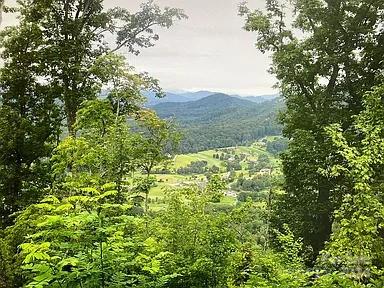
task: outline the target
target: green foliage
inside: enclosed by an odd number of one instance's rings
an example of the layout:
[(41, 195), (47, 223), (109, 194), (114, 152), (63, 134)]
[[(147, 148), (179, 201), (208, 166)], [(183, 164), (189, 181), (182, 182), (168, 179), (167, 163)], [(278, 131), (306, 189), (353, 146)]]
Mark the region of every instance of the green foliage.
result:
[[(83, 221), (90, 221), (84, 223), (90, 230), (84, 230), (82, 235), (92, 234), (92, 229), (96, 231), (96, 219), (101, 208), (87, 205), (96, 201), (97, 197), (84, 198), (84, 188), (87, 193), (94, 193), (108, 183), (115, 182), (117, 191), (110, 195), (114, 199), (111, 207), (124, 206), (128, 199), (126, 192), (133, 187), (127, 187), (127, 175), (136, 171), (140, 173), (143, 168), (149, 176), (151, 170), (145, 169), (148, 162), (152, 165), (161, 163), (171, 155), (172, 151), (167, 145), (175, 144), (168, 139), (175, 139), (168, 122), (159, 119), (154, 113), (141, 108), (142, 98), (140, 94), (143, 89), (158, 89), (157, 82), (145, 74), (136, 74), (131, 68), (126, 66), (122, 57), (110, 53), (106, 55), (93, 55), (90, 47), (85, 53), (91, 53), (93, 59), (88, 59), (85, 67), (81, 59), (75, 64), (66, 63), (64, 71), (57, 68), (58, 62), (50, 63), (49, 51), (45, 51), (47, 63), (33, 63), (37, 67), (47, 65), (53, 70), (29, 71), (30, 64), (21, 63), (23, 75), (31, 78), (28, 83), (31, 87), (19, 86), (25, 90), (31, 89), (31, 97), (27, 94), (20, 98), (20, 102), (13, 106), (15, 94), (2, 94), (4, 104), (10, 103), (4, 109), (22, 109), (25, 115), (20, 127), (20, 134), (15, 135), (15, 144), (7, 145), (4, 155), (20, 159), (0, 163), (1, 169), (8, 169), (12, 164), (15, 168), (14, 176), (9, 173), (12, 192), (6, 186), (1, 195), (2, 220), (9, 221), (8, 215), (20, 208), (39, 201), (40, 195), (46, 194), (48, 190), (61, 197), (60, 201), (74, 197), (80, 201), (85, 201), (83, 209), (64, 212), (72, 212)], [(70, 287), (81, 282), (77, 276), (72, 279), (61, 280), (67, 276), (61, 268), (68, 265), (74, 266), (81, 265), (80, 269), (99, 270), (101, 265), (91, 266), (93, 251), (83, 262), (84, 247), (79, 247), (81, 251), (73, 250), (67, 260), (77, 259), (78, 263), (62, 263), (57, 259), (65, 259), (65, 250), (59, 252), (57, 246), (51, 246), (53, 238), (45, 241), (30, 242), (23, 246), (25, 253), (33, 255), (24, 262), (35, 279), (29, 284), (33, 287), (59, 285), (63, 281)], [(21, 262), (17, 246), (23, 242), (27, 231), (33, 236), (39, 230), (40, 224), (32, 225), (32, 221), (40, 221), (39, 214), (33, 214), (37, 206), (32, 205), (21, 213), (16, 224), (5, 237), (5, 247), (0, 254), (7, 266), (1, 268), (1, 285), (20, 287), (27, 282), (20, 274)], [(21, 21), (43, 21), (42, 26), (52, 24), (33, 15), (27, 14), (36, 9), (55, 10), (56, 3), (40, 3), (45, 7), (41, 7), (35, 2), (22, 11)], [(53, 135), (50, 129), (56, 131), (55, 137), (60, 131), (59, 126), (62, 119), (57, 112), (62, 108), (66, 111), (68, 129), (71, 135), (60, 142), (54, 150)], [(3, 119), (5, 129), (16, 129), (19, 121), (8, 114), (2, 114), (8, 117)], [(34, 83), (35, 77), (47, 77), (45, 73), (54, 71), (56, 67), (59, 75), (55, 74), (51, 79), (57, 79), (51, 83), (43, 80), (45, 86), (38, 82)], [(62, 215), (50, 214), (55, 207), (48, 207), (46, 213), (38, 212), (61, 223), (71, 219), (59, 219)], [(103, 84), (111, 88), (106, 99), (95, 99)], [(92, 277), (103, 280), (87, 280), (89, 287), (93, 287), (94, 283), (106, 283), (102, 272), (96, 272), (101, 275)], [(89, 247), (98, 243), (100, 250), (104, 250), (105, 239), (83, 243)], [(68, 70), (72, 66), (80, 74), (69, 80)], [(7, 33), (7, 40), (12, 43), (18, 39)], [(47, 47), (37, 52), (33, 50), (33, 61), (42, 60), (35, 56)], [(58, 246), (64, 246), (65, 238), (58, 238)], [(76, 85), (80, 83), (77, 76), (84, 77), (81, 89)], [(63, 225), (62, 234), (73, 232)], [(142, 125), (142, 129), (138, 132), (130, 127)], [(53, 259), (46, 257), (53, 248)], [(49, 100), (51, 105), (47, 109), (43, 104)], [(9, 78), (10, 84), (17, 85), (14, 79)], [(17, 59), (10, 58), (10, 62), (19, 63)], [(80, 245), (82, 241), (78, 239), (71, 239)], [(112, 222), (117, 225), (129, 225), (124, 223)], [(63, 203), (63, 209), (68, 205), (73, 203)], [(81, 71), (92, 73), (84, 76)], [(133, 207), (127, 213), (134, 214)], [(47, 31), (55, 27), (46, 27)], [(60, 77), (66, 78), (61, 83)], [(70, 92), (73, 88), (77, 93)], [(64, 108), (59, 105), (64, 102)], [(34, 263), (38, 260), (44, 263)], [(37, 36), (42, 36), (40, 31)], [(83, 9), (82, 5), (77, 9)]]
[(275, 155), (280, 154), (285, 151), (288, 147), (288, 140), (285, 138), (281, 137), (277, 137), (271, 141), (267, 141), (266, 146), (267, 144), (267, 151), (272, 154)]
[[(236, 231), (238, 240), (243, 244), (250, 243), (255, 244), (261, 247), (266, 247), (270, 237), (269, 232), (268, 226), (267, 211), (267, 205), (264, 203), (251, 201), (251, 199), (247, 199), (247, 201), (238, 205), (231, 211), (230, 218), (230, 224), (232, 228)], [(241, 251), (244, 248), (240, 248)]]
[(211, 194), (220, 186), (216, 180), (211, 186), (214, 191), (201, 190), (196, 187), (182, 190), (170, 191), (167, 200), (167, 207), (152, 217), (139, 217), (132, 214), (132, 204), (120, 204), (118, 192), (114, 184), (106, 184), (101, 189), (89, 188), (78, 189), (78, 195), (62, 196), (69, 194), (62, 191), (59, 196), (50, 195), (39, 204), (31, 205), (17, 217), (16, 224), (7, 230), (8, 239), (21, 234), (24, 238), (16, 258), (23, 271), (23, 282), (26, 287), (124, 287), (128, 285), (135, 287), (226, 287), (230, 277), (227, 271), (231, 264), (233, 254), (240, 246), (234, 223), (237, 213), (215, 212), (211, 207)]
[[(156, 288), (313, 287), (317, 288), (384, 287), (384, 261), (384, 185), (384, 90), (382, 73), (383, 1), (335, 1), (299, 0), (291, 3), (295, 13), (292, 24), (288, 25), (286, 7), (278, 1), (266, 0), (266, 14), (241, 6), (240, 13), (246, 16), (246, 29), (258, 33), (258, 50), (272, 52), (273, 70), (279, 80), (287, 108), (282, 117), (285, 135), (289, 138), (288, 150), (283, 156), (286, 192), (278, 193), (279, 175), (246, 179), (242, 173), (236, 184), (240, 190), (262, 191), (269, 187), (269, 192), (233, 205), (221, 205), (227, 184), (219, 175), (207, 175), (208, 183), (202, 187), (188, 183), (188, 187), (167, 190), (162, 209), (154, 212), (149, 209), (149, 194), (156, 181), (151, 173), (170, 160), (180, 139), (171, 122), (160, 119), (155, 112), (142, 108), (144, 89), (163, 95), (157, 81), (145, 74), (139, 74), (125, 64), (125, 58), (112, 53), (123, 47), (137, 55), (141, 48), (151, 47), (158, 38), (153, 26), (169, 28), (175, 20), (185, 18), (182, 10), (170, 8), (161, 9), (151, 1), (143, 4), (137, 13), (121, 8), (104, 11), (102, 0), (90, 1), (69, 0), (63, 1), (22, 0), (18, 2), (19, 24), (2, 32), (2, 55), (4, 66), (0, 72), (0, 219), (2, 227), (9, 226), (0, 232), (0, 287), (115, 287)], [(185, 147), (189, 150), (243, 143), (280, 130), (272, 118), (276, 107), (282, 106), (279, 99), (253, 107), (239, 98), (221, 102), (214, 115), (198, 118), (209, 110), (209, 105), (224, 95), (214, 95), (191, 104), (169, 104), (185, 117), (180, 123), (188, 137), (195, 137), (198, 144)], [(250, 173), (276, 165), (265, 150), (278, 154), (287, 142), (279, 138), (267, 142), (264, 150), (258, 152), (258, 159), (232, 149), (215, 152), (215, 164), (224, 161), (232, 182), (247, 163)], [(220, 173), (220, 168), (205, 160), (213, 155), (201, 154), (203, 161), (190, 164), (208, 173)], [(213, 132), (210, 139), (201, 139), (200, 131), (208, 126), (212, 129), (223, 128)], [(114, 49), (106, 45), (102, 38), (107, 34), (116, 38)], [(59, 141), (63, 120), (67, 121), (68, 136)], [(260, 125), (251, 130), (241, 129), (252, 121), (260, 121)], [(221, 131), (229, 132), (233, 139), (223, 141)], [(315, 268), (309, 272), (304, 263), (312, 265), (319, 252)], [(272, 222), (281, 229), (273, 231)], [(107, 88), (102, 96), (98, 98), (102, 88)], [(256, 118), (249, 117), (257, 110)]]
[(342, 205), (336, 213), (336, 218), (332, 238), (323, 254), (322, 260), (325, 265), (329, 265), (331, 269), (336, 266), (342, 268), (348, 277), (362, 283), (368, 283), (373, 280), (380, 278), (383, 274), (384, 256), (383, 252), (384, 242), (383, 238), (384, 208), (382, 179), (384, 168), (383, 158), (384, 154), (383, 135), (384, 119), (382, 98), (384, 94), (383, 85), (375, 88), (364, 96), (364, 109), (355, 120), (355, 127), (361, 136), (361, 142), (357, 144), (348, 141), (339, 126), (335, 125), (330, 127), (328, 131), (340, 153), (346, 161), (344, 165), (333, 166), (328, 173), (335, 175), (342, 174), (349, 178), (353, 184), (353, 188), (344, 196)]
[[(182, 10), (173, 8), (161, 9), (151, 1), (142, 4), (138, 12), (133, 13), (124, 8), (118, 7), (108, 10), (104, 10), (104, 1), (100, 0), (84, 3), (78, 0), (73, 0), (62, 2), (55, 1), (53, 2), (24, 0), (19, 2), (18, 11), (20, 15), (20, 26), (30, 23), (35, 25), (40, 41), (35, 46), (33, 51), (36, 55), (34, 64), (45, 68), (43, 75), (54, 92), (55, 97), (63, 102), (62, 109), (66, 117), (68, 131), (73, 135), (77, 111), (83, 101), (95, 99), (101, 88), (100, 83), (110, 79), (104, 75), (113, 71), (113, 65), (108, 68), (95, 70), (93, 66), (107, 63), (112, 64), (117, 62), (109, 54), (126, 46), (131, 53), (138, 54), (140, 49), (153, 46), (155, 41), (160, 37), (153, 30), (154, 26), (169, 28), (175, 21), (186, 17)], [(106, 35), (113, 36), (115, 47), (111, 49), (104, 39)]]
[(208, 162), (204, 160), (200, 161), (194, 161), (190, 163), (185, 167), (181, 167), (176, 170), (177, 173), (182, 175), (184, 174), (188, 175), (189, 174), (204, 174), (208, 169), (207, 164), (208, 166)]
[(141, 90), (151, 84), (148, 79), (136, 74), (124, 65), (121, 57), (110, 54), (99, 61), (95, 67), (107, 82), (111, 81), (111, 90), (108, 94), (106, 99), (89, 100), (84, 102), (78, 112), (75, 126), (76, 137), (69, 137), (63, 140), (57, 148), (52, 158), (55, 181), (66, 185), (65, 190), (81, 187), (100, 185), (107, 182), (115, 182), (120, 193), (126, 184), (124, 179), (131, 173), (141, 169), (149, 176), (155, 166), (168, 160), (174, 151), (177, 144), (177, 133), (173, 131), (172, 126), (169, 122), (159, 119), (154, 112), (141, 108), (142, 99), (140, 95)]
[(33, 220), (28, 220), (28, 225), (33, 232), (27, 236), (25, 242), (20, 245), (21, 251), (20, 256), (23, 260), (23, 270), (25, 271), (27, 287), (125, 287), (130, 284), (134, 287), (149, 287), (151, 282), (156, 279), (155, 287), (162, 287), (160, 283), (164, 282), (171, 277), (162, 266), (163, 261), (167, 262), (169, 258), (167, 254), (160, 252), (160, 244), (153, 238), (143, 238), (141, 232), (143, 221), (130, 215), (131, 204), (117, 204), (116, 199), (118, 192), (113, 189), (115, 185), (106, 185), (100, 190), (89, 188), (84, 188), (81, 195), (66, 197), (60, 200), (54, 196), (47, 197), (39, 204), (32, 205), (19, 216), (15, 229), (20, 225), (25, 225), (25, 215), (32, 215)]
[(288, 222), (296, 235), (302, 237), (305, 245), (314, 251), (309, 262), (313, 262), (316, 256), (330, 237), (334, 211), (340, 207), (342, 198), (352, 186), (345, 177), (333, 178), (321, 172), (342, 161), (324, 129), (334, 123), (339, 123), (343, 131), (348, 131), (348, 138), (359, 142), (359, 135), (353, 131), (353, 119), (362, 109), (362, 95), (376, 85), (382, 82), (382, 43), (383, 31), (376, 28), (382, 24), (384, 1), (364, 1), (346, 0), (338, 1), (302, 0), (290, 2), (267, 0), (265, 12), (258, 10), (252, 11), (243, 4), (239, 13), (245, 17), (245, 29), (257, 33), (257, 47), (262, 52), (271, 52), (273, 61), (270, 71), (276, 76), (287, 107), (281, 118), (284, 128), (284, 135), (291, 140), (288, 149), (283, 158), (286, 193), (283, 197), (279, 212), (284, 222)]
[[(161, 9), (151, 1), (143, 4), (138, 12), (132, 13), (122, 7), (105, 11), (103, 0), (90, 1), (72, 0), (64, 1), (20, 0), (15, 9), (5, 9), (9, 12), (18, 12), (19, 20), (17, 26), (7, 27), (1, 33), (1, 44), (4, 66), (1, 70), (0, 121), (0, 151), (1, 155), (0, 168), (0, 224), (3, 228), (11, 223), (9, 215), (40, 199), (42, 193), (50, 184), (48, 160), (63, 131), (75, 137), (76, 114), (85, 100), (95, 100), (100, 93), (101, 87), (113, 85), (111, 93), (115, 101), (112, 105), (129, 110), (132, 100), (140, 99), (140, 89), (150, 89), (161, 95), (157, 82), (146, 74), (137, 75), (120, 68), (126, 59), (112, 53), (123, 47), (128, 47), (130, 52), (137, 54), (140, 49), (152, 46), (159, 37), (153, 30), (154, 26), (169, 28), (175, 21), (186, 17), (182, 10), (174, 8)], [(112, 50), (104, 40), (105, 35), (114, 37), (116, 47)], [(67, 123), (67, 130), (61, 128), (64, 118)]]
[(271, 187), (270, 178), (272, 177), (269, 175), (257, 175), (250, 179), (240, 178), (239, 178), (231, 185), (232, 189), (234, 189), (238, 191), (245, 191), (260, 192), (265, 189)]
[[(359, 288), (368, 287), (366, 286), (358, 283), (354, 281), (349, 278), (344, 274), (339, 272), (338, 272), (326, 274), (316, 279), (316, 280), (313, 285), (314, 288), (350, 288), (348, 287), (355, 288)], [(367, 286), (370, 287), (380, 287), (379, 285), (377, 286)]]
[(227, 276), (225, 272), (229, 262), (229, 257), (231, 253), (235, 248), (236, 240), (234, 232), (229, 226), (229, 217), (224, 213), (208, 212), (211, 199), (211, 194), (194, 187), (193, 188), (177, 191), (170, 192), (167, 203), (169, 204), (166, 209), (160, 212), (159, 217), (154, 219), (157, 226), (162, 229), (155, 227), (153, 232), (161, 238), (168, 251), (174, 254), (177, 265), (176, 273), (180, 275), (175, 281), (170, 284), (170, 287), (225, 287)]
[(181, 103), (162, 103), (151, 107), (163, 118), (174, 118), (179, 125), (183, 136), (180, 147), (181, 152), (188, 153), (216, 148), (231, 147), (239, 145), (248, 145), (259, 139), (269, 135), (281, 135), (281, 128), (277, 121), (277, 112), (285, 106), (279, 98), (274, 100), (261, 103), (255, 103), (244, 99), (240, 99), (222, 94), (216, 94), (196, 101)]
[(141, 132), (143, 136), (143, 140), (140, 146), (141, 160), (140, 167), (149, 175), (155, 167), (155, 166), (170, 160), (172, 156), (177, 150), (180, 139), (180, 135), (170, 121), (160, 119), (155, 112), (148, 110), (141, 110), (138, 114), (136, 119)]
[(225, 181), (223, 181), (219, 175), (212, 175), (209, 180), (205, 188), (205, 193), (210, 196), (210, 201), (216, 203), (220, 202), (224, 195), (224, 190), (226, 189), (226, 185)]
[(280, 287), (289, 288), (304, 287), (307, 283), (309, 274), (305, 270), (304, 266), (298, 254), (300, 251), (301, 243), (295, 241), (293, 233), (287, 229), (285, 233), (279, 233), (277, 237), (281, 252), (275, 252), (271, 250), (265, 250), (258, 247), (253, 247), (246, 243), (238, 252), (234, 254), (232, 266), (235, 269), (232, 271), (234, 279), (233, 287)]
[(27, 206), (40, 198), (43, 191), (50, 183), (48, 159), (58, 137), (60, 124), (59, 115), (59, 110), (54, 103), (54, 97), (49, 86), (38, 81), (44, 71), (39, 67), (34, 67), (34, 62), (38, 56), (34, 50), (40, 43), (40, 31), (34, 23), (25, 23), (18, 28), (6, 28), (1, 33), (1, 42), (3, 66), (0, 70), (0, 156), (0, 227), (4, 228), (11, 223), (10, 215)]

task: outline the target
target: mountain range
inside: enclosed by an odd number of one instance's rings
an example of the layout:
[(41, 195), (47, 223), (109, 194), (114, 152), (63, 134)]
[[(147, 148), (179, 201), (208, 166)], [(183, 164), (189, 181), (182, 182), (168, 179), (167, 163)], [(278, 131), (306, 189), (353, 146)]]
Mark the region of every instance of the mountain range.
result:
[[(280, 97), (276, 96), (257, 99), (258, 103), (250, 98), (233, 96), (221, 93), (211, 94), (207, 96), (201, 96), (208, 93), (206, 90), (193, 95), (188, 94), (178, 98), (179, 102), (166, 102), (155, 104), (151, 108), (155, 110), (159, 116), (165, 119), (174, 119), (184, 136), (181, 145), (181, 152), (194, 152), (203, 150), (249, 144), (260, 138), (271, 135), (281, 135), (281, 127), (277, 122), (276, 118), (278, 111), (284, 108), (284, 103)], [(187, 97), (200, 97), (198, 100), (186, 101)]]
[[(226, 95), (226, 94), (209, 91), (200, 91), (196, 92), (186, 92), (178, 93), (166, 92), (164, 97), (160, 98), (156, 97), (155, 93), (149, 92), (142, 93), (147, 97), (147, 101), (146, 105), (149, 107), (162, 103), (174, 102), (179, 103), (194, 101), (196, 101), (211, 95), (220, 94)], [(251, 96), (228, 95), (232, 97), (241, 99), (245, 99), (257, 103), (261, 103), (279, 97), (279, 94), (273, 94), (269, 95)]]

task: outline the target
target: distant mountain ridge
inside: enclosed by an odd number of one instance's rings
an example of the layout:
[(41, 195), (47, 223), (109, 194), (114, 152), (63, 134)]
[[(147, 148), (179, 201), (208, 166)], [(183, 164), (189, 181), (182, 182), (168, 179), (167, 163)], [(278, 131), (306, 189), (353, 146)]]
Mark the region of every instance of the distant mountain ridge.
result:
[(263, 102), (272, 100), (280, 97), (280, 95), (278, 94), (271, 94), (269, 95), (251, 96), (236, 96), (235, 94), (235, 97), (239, 97), (243, 99), (244, 99), (257, 103), (261, 103)]
[(208, 149), (234, 146), (239, 145), (249, 144), (260, 138), (271, 135), (281, 135), (281, 127), (277, 122), (276, 118), (278, 111), (284, 107), (284, 103), (281, 98), (274, 97), (272, 100), (266, 100), (260, 103), (254, 102), (244, 97), (237, 97), (221, 93), (217, 93), (199, 99), (194, 101), (180, 102), (166, 102), (157, 104), (151, 107), (163, 118), (171, 118), (175, 119), (184, 135), (181, 147), (183, 152), (194, 152)]
[(224, 113), (224, 110), (231, 109), (233, 110), (227, 112), (233, 112), (234, 109), (244, 108), (255, 105), (248, 100), (234, 97), (224, 94), (220, 93), (216, 94), (213, 94), (195, 101), (183, 102), (170, 102), (160, 103), (152, 107), (159, 115), (161, 117), (165, 118), (174, 117), (183, 123), (194, 120), (202, 121), (207, 117), (211, 118), (218, 114)]
[(150, 107), (162, 103), (174, 102), (179, 103), (194, 101), (199, 100), (208, 96), (217, 94), (221, 94), (226, 95), (237, 98), (244, 99), (257, 103), (261, 103), (265, 101), (274, 100), (272, 99), (276, 98), (280, 96), (277, 94), (266, 95), (254, 96), (250, 96), (230, 95), (228, 94), (209, 91), (200, 91), (196, 92), (186, 92), (180, 93), (166, 92), (165, 97), (159, 98), (152, 92), (143, 92), (144, 96), (147, 97), (147, 101), (146, 105)]

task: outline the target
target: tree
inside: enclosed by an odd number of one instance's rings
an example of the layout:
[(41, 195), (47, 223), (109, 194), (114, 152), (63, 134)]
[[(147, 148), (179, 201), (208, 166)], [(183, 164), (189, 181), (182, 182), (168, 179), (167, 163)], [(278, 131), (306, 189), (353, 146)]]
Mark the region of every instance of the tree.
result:
[(336, 266), (356, 282), (365, 284), (375, 281), (379, 287), (384, 284), (382, 276), (384, 264), (384, 256), (383, 252), (384, 242), (383, 236), (384, 228), (384, 200), (382, 179), (384, 175), (384, 107), (383, 103), (384, 85), (380, 85), (366, 94), (363, 101), (364, 108), (355, 121), (354, 127), (361, 134), (361, 143), (356, 143), (349, 141), (346, 134), (337, 123), (327, 129), (333, 140), (334, 145), (345, 160), (345, 162), (334, 166), (326, 172), (335, 177), (341, 174), (350, 179), (353, 184), (352, 188), (343, 198), (343, 203), (337, 211), (335, 223), (332, 236), (321, 258), (325, 267), (334, 270)]
[[(142, 131), (135, 129), (131, 120), (138, 119), (141, 111), (149, 112), (141, 108), (139, 99), (121, 87), (114, 87), (106, 99), (84, 101), (77, 114), (77, 120), (75, 124), (76, 137), (70, 136), (61, 141), (52, 154), (51, 160), (52, 168), (51, 174), (53, 182), (49, 191), (50, 197), (35, 205), (31, 205), (19, 214), (15, 225), (7, 229), (3, 250), (0, 254), (7, 266), (15, 266), (14, 271), (0, 267), (0, 272), (8, 274), (6, 280), (7, 285), (21, 286), (26, 283), (31, 287), (54, 287), (62, 285), (69, 287), (76, 285), (106, 287), (117, 287), (126, 285), (131, 281), (139, 286), (146, 285), (155, 278), (154, 274), (163, 273), (156, 268), (145, 267), (147, 259), (157, 265), (158, 261), (141, 253), (136, 260), (127, 254), (139, 250), (135, 248), (122, 257), (132, 264), (124, 264), (121, 258), (115, 258), (121, 246), (127, 246), (126, 237), (131, 232), (124, 228), (135, 224), (136, 220), (131, 218), (137, 211), (131, 202), (138, 183), (132, 183), (131, 172), (141, 172), (143, 159), (153, 159), (145, 154), (150, 152), (141, 148), (150, 142)], [(118, 66), (123, 72), (121, 76), (132, 90), (139, 92), (148, 79)], [(146, 127), (156, 134), (156, 129), (161, 129), (162, 133), (171, 134), (150, 122)], [(142, 268), (147, 271), (134, 276), (128, 272)], [(110, 268), (117, 264), (128, 274), (123, 277), (122, 272)], [(21, 259), (24, 259), (24, 274), (25, 278), (20, 277)], [(156, 155), (157, 164), (165, 159), (160, 153)], [(19, 254), (18, 247), (23, 243), (23, 255)], [(161, 281), (167, 282), (167, 278), (157, 279), (159, 288)], [(31, 238), (25, 237), (29, 233), (37, 236)], [(86, 239), (85, 234), (95, 236)], [(103, 234), (107, 229), (112, 234)], [(73, 236), (69, 240), (67, 232)], [(137, 248), (143, 247), (139, 241)], [(58, 257), (65, 260), (57, 262)], [(112, 251), (109, 245), (115, 245)], [(148, 281), (144, 279), (148, 273)], [(64, 246), (65, 241), (70, 246)], [(89, 272), (83, 274), (84, 269)]]
[[(20, 2), (19, 9), (21, 25), (25, 23), (34, 23), (40, 32), (41, 42), (37, 48), (38, 54), (42, 56), (38, 64), (45, 68), (45, 77), (53, 88), (58, 99), (62, 101), (69, 134), (73, 135), (77, 111), (84, 100), (94, 99), (101, 89), (95, 84), (95, 76), (91, 68), (98, 57), (117, 51), (126, 46), (129, 52), (139, 54), (141, 48), (151, 47), (159, 37), (153, 30), (153, 26), (157, 26), (169, 28), (175, 20), (187, 17), (180, 9), (172, 8), (161, 9), (151, 1), (142, 4), (140, 12), (132, 13), (125, 9), (120, 7), (104, 11), (102, 0), (90, 1), (77, 0), (55, 1), (41, 1), (24, 0)], [(115, 47), (111, 48), (103, 39), (107, 34), (115, 37)]]
[(1, 43), (4, 65), (1, 69), (0, 80), (0, 193), (0, 227), (4, 228), (11, 223), (10, 215), (25, 207), (30, 203), (39, 199), (46, 188), (50, 185), (49, 168), (48, 160), (52, 151), (58, 140), (60, 131), (60, 115), (59, 110), (55, 103), (55, 97), (49, 86), (38, 80), (42, 73), (41, 67), (35, 66), (35, 61), (39, 56), (35, 49), (40, 45), (41, 37), (39, 29), (32, 23), (25, 23), (17, 28), (7, 28), (1, 33), (3, 38)]
[(229, 264), (229, 258), (232, 251), (234, 251), (237, 242), (235, 237), (234, 230), (229, 228), (229, 215), (222, 212), (209, 212), (209, 206), (212, 199), (212, 194), (216, 191), (204, 191), (195, 186), (170, 191), (167, 197), (167, 207), (155, 218), (150, 227), (152, 232), (164, 245), (166, 250), (174, 255), (175, 262), (177, 267), (175, 271), (176, 277), (170, 282), (168, 287), (226, 287), (227, 283), (227, 275), (226, 271)]
[(305, 287), (307, 283), (308, 274), (305, 273), (304, 266), (299, 255), (301, 245), (300, 241), (296, 241), (292, 232), (287, 230), (283, 233), (278, 233), (277, 238), (281, 250), (277, 252), (270, 250), (263, 250), (258, 247), (254, 247), (252, 251), (254, 255), (251, 259), (248, 269), (248, 280), (246, 283), (245, 287), (279, 287), (288, 288)]
[[(141, 107), (142, 98), (140, 92), (144, 88), (153, 83), (151, 78), (146, 77), (124, 68), (124, 63), (120, 61), (121, 57), (109, 57), (107, 61), (101, 61), (102, 70), (97, 73), (106, 78), (108, 74), (112, 75), (113, 83), (106, 99), (89, 100), (83, 103), (77, 114), (77, 120), (74, 127), (77, 137), (68, 137), (59, 144), (53, 157), (55, 174), (57, 183), (64, 183), (67, 191), (69, 185), (76, 189), (89, 186), (102, 185), (108, 182), (114, 182), (120, 195), (127, 184), (126, 179), (134, 172), (141, 168), (145, 170), (147, 179), (154, 166), (163, 162), (168, 159), (165, 149), (173, 137), (173, 132), (165, 121), (161, 120), (152, 112)], [(145, 131), (140, 130), (139, 126), (145, 127)]]
[[(151, 182), (150, 178), (152, 170), (158, 165), (171, 159), (175, 152), (181, 136), (174, 129), (174, 127), (171, 122), (159, 118), (154, 111), (146, 110), (142, 110), (137, 116), (137, 121), (143, 135), (143, 140), (139, 148), (142, 156), (139, 165), (143, 170), (149, 183)], [(145, 195), (145, 210), (148, 211), (148, 196), (151, 185), (147, 185), (147, 189), (144, 191)]]
[[(96, 99), (102, 88), (117, 78), (122, 81), (115, 83), (114, 91), (123, 94), (113, 99), (120, 99), (130, 93), (130, 100), (137, 98), (139, 93), (134, 87), (149, 89), (156, 87), (156, 82), (143, 73), (140, 77), (134, 76), (128, 81), (116, 71), (111, 70), (111, 65), (106, 65), (111, 71), (101, 71), (100, 63), (119, 64), (125, 60), (121, 56), (118, 60), (111, 52), (127, 46), (131, 53), (139, 53), (139, 49), (152, 46), (159, 36), (153, 31), (152, 26), (170, 27), (175, 20), (186, 17), (181, 10), (172, 8), (161, 9), (150, 1), (142, 5), (140, 11), (133, 13), (121, 8), (103, 11), (103, 0), (90, 1), (76, 0), (54, 1), (42, 1), (23, 0), (18, 2), (19, 23), (16, 27), (6, 28), (2, 33), (2, 58), (6, 61), (1, 73), (2, 80), (0, 96), (1, 114), (0, 172), (2, 176), (0, 185), (1, 225), (6, 227), (10, 222), (9, 215), (37, 200), (50, 183), (49, 177), (46, 173), (50, 167), (48, 161), (52, 150), (57, 144), (62, 128), (63, 118), (67, 121), (67, 130), (71, 136), (75, 136), (76, 115), (83, 101)], [(116, 48), (112, 49), (102, 40), (107, 33), (116, 36)], [(137, 81), (145, 82), (149, 85), (126, 86)], [(6, 8), (8, 13), (16, 10)], [(117, 73), (115, 77), (111, 77), (111, 72)], [(158, 88), (156, 93), (161, 94)]]
[[(352, 186), (346, 178), (331, 179), (319, 172), (340, 160), (323, 128), (333, 123), (340, 123), (343, 130), (348, 132), (350, 138), (358, 139), (352, 128), (352, 118), (362, 110), (362, 95), (382, 80), (382, 54), (381, 49), (384, 40), (383, 31), (379, 26), (383, 19), (383, 1), (363, 1), (343, 0), (339, 1), (305, 0), (298, 0), (288, 7), (279, 1), (266, 0), (266, 13), (249, 10), (244, 4), (240, 9), (240, 13), (246, 17), (245, 30), (257, 32), (257, 48), (263, 52), (272, 51), (273, 64), (270, 70), (277, 78), (287, 106), (286, 112), (282, 116), (285, 137), (291, 139), (288, 150), (283, 157), (283, 161), (286, 183), (286, 194), (283, 199), (280, 211), (283, 221), (287, 221), (297, 236), (303, 237), (304, 243), (312, 248), (316, 256), (330, 236), (334, 210), (340, 207), (342, 195)], [(286, 16), (291, 13), (295, 16), (291, 22)]]
[(224, 196), (224, 192), (227, 187), (225, 181), (218, 175), (212, 175), (209, 180), (205, 188), (205, 193), (206, 193), (209, 200), (210, 201), (216, 203), (220, 202)]

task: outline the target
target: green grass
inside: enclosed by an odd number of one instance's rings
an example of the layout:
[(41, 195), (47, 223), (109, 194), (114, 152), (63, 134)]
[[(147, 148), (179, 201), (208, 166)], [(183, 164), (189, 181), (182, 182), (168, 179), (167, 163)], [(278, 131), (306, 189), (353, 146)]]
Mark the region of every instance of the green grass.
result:
[(214, 153), (218, 153), (214, 151), (216, 150), (208, 150), (206, 151), (190, 154), (177, 155), (174, 160), (174, 168), (177, 169), (187, 166), (192, 162), (197, 161), (207, 161), (209, 167), (216, 166), (221, 167), (223, 162), (218, 159), (213, 158)]
[[(216, 149), (218, 150), (209, 150), (196, 153), (177, 155), (174, 160), (174, 168), (177, 169), (184, 167), (195, 161), (207, 161), (209, 167), (214, 165), (218, 167), (223, 167), (224, 162), (218, 159), (213, 158), (213, 154), (220, 154), (220, 150), (224, 149)], [(257, 143), (250, 146), (239, 146), (235, 147), (223, 148), (225, 149), (234, 150), (236, 154), (246, 154), (249, 160), (257, 160), (258, 156), (262, 154), (269, 154), (263, 146)]]
[(227, 196), (224, 196), (222, 200), (219, 202), (223, 204), (227, 204), (234, 205), (236, 202), (236, 198)]
[[(165, 195), (165, 189), (181, 187), (183, 185), (187, 186), (199, 182), (206, 181), (204, 175), (188, 175), (166, 174), (156, 174), (157, 181), (157, 185), (150, 190), (149, 198), (162, 201)], [(213, 154), (221, 154), (220, 149), (215, 150), (209, 150), (196, 153), (177, 155), (174, 159), (172, 170), (176, 170), (182, 167), (188, 166), (191, 162), (198, 161), (207, 161), (209, 167), (216, 166), (221, 168), (221, 177), (226, 177), (227, 173), (224, 168), (224, 161), (213, 158)], [(281, 167), (281, 161), (266, 151), (266, 147), (260, 141), (250, 146), (242, 146), (227, 148), (224, 149), (234, 150), (237, 155), (244, 154), (247, 156), (246, 160), (241, 162), (242, 170), (236, 172), (237, 177), (241, 172), (248, 178), (248, 169), (247, 160), (256, 161), (261, 154), (266, 154), (270, 157), (271, 161), (275, 167)], [(227, 196), (224, 196), (221, 202), (216, 205), (234, 205), (236, 202), (236, 198)], [(167, 205), (163, 203), (157, 203), (151, 202), (150, 207), (154, 212), (162, 209)], [(278, 169), (274, 169), (273, 174), (282, 172)], [(266, 139), (270, 141), (274, 139), (274, 136), (271, 136)], [(191, 179), (192, 176), (195, 179)]]

